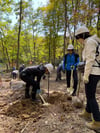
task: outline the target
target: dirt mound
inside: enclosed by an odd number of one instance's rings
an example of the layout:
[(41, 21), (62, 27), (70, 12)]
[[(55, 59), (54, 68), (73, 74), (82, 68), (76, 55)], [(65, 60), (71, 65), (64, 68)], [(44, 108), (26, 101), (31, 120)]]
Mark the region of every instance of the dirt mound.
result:
[(53, 92), (52, 95), (51, 93), (49, 97), (47, 97), (47, 101), (52, 104), (60, 104), (58, 103), (67, 101), (67, 99), (68, 95), (60, 92)]
[(5, 115), (12, 117), (14, 117), (24, 119), (31, 118), (35, 118), (43, 113), (43, 111), (40, 104), (39, 103), (35, 103), (30, 100), (27, 100), (25, 99), (20, 101), (12, 103), (11, 103), (6, 112), (5, 111)]
[[(4, 83), (4, 87), (0, 89), (0, 133), (48, 133), (94, 133), (94, 131), (92, 131), (86, 128), (84, 119), (79, 118), (78, 113), (81, 112), (81, 109), (76, 108), (73, 104), (72, 98), (67, 95), (66, 90), (66, 84), (65, 80), (64, 80), (60, 82), (55, 82), (55, 72), (54, 74), (50, 79), (50, 94), (48, 98), (47, 92), (47, 80), (44, 80), (41, 89), (43, 88), (44, 92), (42, 95), (44, 98), (46, 102), (50, 103), (50, 105), (48, 106), (43, 106), (42, 102), (41, 101), (37, 102), (34, 102), (30, 99), (25, 99), (24, 97), (25, 89), (24, 87), (20, 88), (16, 86), (17, 87), (10, 88), (9, 81), (7, 81), (8, 85)], [(40, 100), (39, 96), (36, 97)], [(81, 92), (81, 95), (85, 94)]]

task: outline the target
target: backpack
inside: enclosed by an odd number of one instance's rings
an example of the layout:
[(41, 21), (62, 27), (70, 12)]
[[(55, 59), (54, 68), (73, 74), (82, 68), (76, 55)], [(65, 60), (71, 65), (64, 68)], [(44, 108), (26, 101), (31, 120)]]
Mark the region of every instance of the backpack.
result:
[[(100, 56), (100, 42), (98, 42), (98, 46), (96, 48), (96, 57)], [(97, 62), (99, 66), (97, 67), (100, 67), (100, 60), (98, 60), (95, 58), (96, 63)]]

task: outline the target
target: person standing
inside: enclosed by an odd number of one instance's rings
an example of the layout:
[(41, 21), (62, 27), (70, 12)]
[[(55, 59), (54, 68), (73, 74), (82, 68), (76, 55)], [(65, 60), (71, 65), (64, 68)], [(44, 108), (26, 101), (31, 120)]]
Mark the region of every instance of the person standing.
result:
[(12, 78), (15, 79), (18, 77), (18, 70), (13, 70), (12, 73)]
[(57, 68), (57, 72), (56, 81), (61, 80), (62, 77), (61, 72), (62, 70), (63, 72), (63, 62), (62, 60), (60, 64), (59, 64)]
[(31, 96), (33, 101), (37, 100), (36, 99), (36, 94), (37, 90), (40, 90), (40, 85), (41, 77), (45, 74), (50, 74), (51, 73), (53, 69), (53, 65), (51, 64), (47, 64), (45, 65), (41, 65), (28, 67), (22, 70), (20, 74), (20, 79), (24, 81), (25, 82), (26, 82), (25, 94), (25, 98), (30, 98), (30, 93), (29, 95), (30, 87), (31, 85), (32, 87), (32, 91)]
[(65, 54), (63, 61), (63, 70), (66, 70), (66, 76), (67, 84), (67, 88), (70, 88), (71, 77), (71, 73), (73, 70), (73, 78), (74, 82), (73, 87), (74, 89), (72, 93), (72, 96), (75, 96), (76, 95), (78, 80), (77, 69), (76, 69), (79, 62), (79, 55), (74, 52), (74, 46), (71, 44), (69, 44), (67, 50), (68, 50), (68, 54)]
[(96, 98), (96, 90), (97, 84), (100, 80), (100, 51), (99, 47), (100, 39), (95, 35), (91, 36), (89, 31), (87, 27), (83, 26), (79, 28), (78, 28), (75, 33), (75, 38), (76, 36), (77, 41), (79, 41), (79, 43), (83, 45), (84, 49), (83, 50), (82, 57), (83, 55), (83, 61), (85, 61), (85, 66), (83, 80), (85, 84), (85, 92), (87, 101), (85, 109), (82, 113), (79, 114), (79, 116), (84, 118), (86, 119), (90, 118), (91, 120), (91, 114), (93, 119), (91, 123), (87, 122), (86, 125), (87, 127), (94, 130), (100, 130), (100, 113), (98, 104)]

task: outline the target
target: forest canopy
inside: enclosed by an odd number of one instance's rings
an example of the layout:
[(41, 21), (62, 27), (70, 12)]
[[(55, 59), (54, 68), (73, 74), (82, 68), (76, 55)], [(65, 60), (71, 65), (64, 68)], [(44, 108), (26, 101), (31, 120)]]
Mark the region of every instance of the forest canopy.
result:
[[(88, 27), (91, 32), (91, 34), (97, 34), (100, 38), (100, 4), (99, 0), (49, 0), (46, 6), (42, 6), (35, 10), (33, 7), (34, 3), (34, 0), (18, 0), (20, 1), (12, 0), (0, 0), (0, 54), (0, 63), (6, 65), (8, 70), (9, 69), (11, 68), (15, 65), (18, 69), (20, 64), (24, 63), (28, 65), (29, 64), (37, 64), (49, 62), (53, 63), (55, 67), (61, 61), (64, 55), (67, 51), (67, 46), (70, 42), (71, 43), (73, 44), (77, 52), (81, 53), (81, 49), (80, 44), (77, 43), (74, 37), (75, 31), (79, 26), (84, 25)], [(13, 18), (13, 14), (15, 17), (15, 23), (13, 19)]]

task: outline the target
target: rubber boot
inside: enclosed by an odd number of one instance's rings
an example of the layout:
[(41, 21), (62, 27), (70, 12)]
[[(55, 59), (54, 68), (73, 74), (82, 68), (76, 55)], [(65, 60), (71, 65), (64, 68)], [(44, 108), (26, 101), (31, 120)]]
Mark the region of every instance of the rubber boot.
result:
[(87, 121), (86, 125), (89, 129), (96, 130), (94, 131), (100, 132), (100, 121), (97, 121), (93, 120), (93, 121), (89, 123)]
[(91, 121), (92, 120), (91, 113), (89, 113), (85, 110), (83, 110), (83, 112), (79, 114), (79, 118), (80, 117), (86, 120)]
[(34, 92), (31, 93), (32, 97), (32, 100), (35, 101), (36, 101), (36, 93)]
[(25, 98), (30, 98), (29, 92), (29, 88), (26, 88), (25, 91)]

